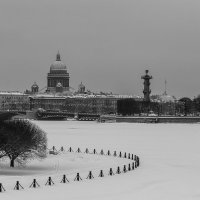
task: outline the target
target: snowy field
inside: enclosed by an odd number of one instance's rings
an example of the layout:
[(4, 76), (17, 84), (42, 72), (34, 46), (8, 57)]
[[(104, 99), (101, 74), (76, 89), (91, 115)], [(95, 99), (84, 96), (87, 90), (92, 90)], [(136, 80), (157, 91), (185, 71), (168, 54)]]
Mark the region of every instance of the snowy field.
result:
[[(57, 156), (50, 156), (44, 161), (32, 161), (25, 168), (17, 167), (15, 170), (6, 168), (5, 164), (0, 166), (0, 180), (8, 190), (4, 193), (0, 193), (0, 200), (21, 200), (25, 199), (34, 200), (40, 199), (51, 200), (63, 200), (67, 199), (72, 200), (145, 200), (177, 200), (200, 199), (200, 124), (142, 124), (120, 123), (105, 123), (89, 122), (67, 121), (54, 122), (42, 121), (36, 121), (34, 122), (47, 132), (49, 148), (53, 146), (67, 148), (71, 147), (76, 150), (78, 146), (83, 150), (88, 147), (91, 150), (95, 148), (99, 151), (101, 149), (114, 151), (114, 150), (133, 153), (139, 155), (141, 163), (140, 167), (133, 171), (123, 174), (90, 180), (85, 180), (85, 177), (89, 170), (109, 169), (112, 165), (113, 168), (119, 165), (127, 164), (128, 159), (119, 159), (111, 157), (102, 156), (65, 153)], [(76, 172), (80, 172), (84, 179), (81, 183), (72, 181), (68, 184), (60, 184), (58, 179), (61, 174), (67, 174), (71, 180)], [(41, 185), (39, 189), (28, 189), (27, 187), (35, 176)], [(20, 180), (26, 187), (26, 190), (16, 191), (9, 188), (14, 187), (16, 180)], [(52, 176), (56, 182), (55, 186), (44, 186), (47, 176)], [(94, 174), (96, 178), (98, 174)]]

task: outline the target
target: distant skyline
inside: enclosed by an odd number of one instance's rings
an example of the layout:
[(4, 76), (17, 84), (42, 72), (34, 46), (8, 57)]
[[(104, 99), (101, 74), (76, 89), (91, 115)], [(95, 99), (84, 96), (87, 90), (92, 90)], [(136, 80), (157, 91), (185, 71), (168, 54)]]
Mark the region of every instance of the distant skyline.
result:
[(143, 84), (141, 78), (147, 68), (153, 77), (151, 86), (152, 94), (162, 94), (165, 90), (165, 79), (167, 82), (167, 93), (174, 96), (179, 97), (187, 96), (193, 98), (200, 93), (200, 26), (199, 22), (200, 16), (200, 1), (194, 0), (100, 0), (0, 0), (0, 91), (11, 90), (26, 91), (36, 81), (41, 90), (46, 84), (46, 77), (51, 64), (55, 59), (58, 49), (60, 52), (62, 61), (66, 64), (70, 75), (70, 86), (76, 89), (81, 82), (91, 91), (100, 91), (111, 92), (121, 94), (133, 94), (142, 96)]

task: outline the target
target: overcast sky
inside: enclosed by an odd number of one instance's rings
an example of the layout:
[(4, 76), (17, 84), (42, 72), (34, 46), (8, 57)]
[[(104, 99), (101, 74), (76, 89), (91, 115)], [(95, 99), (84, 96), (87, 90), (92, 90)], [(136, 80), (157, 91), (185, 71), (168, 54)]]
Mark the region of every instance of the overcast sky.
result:
[(141, 79), (145, 69), (149, 69), (150, 73), (153, 77), (151, 88), (153, 94), (159, 94), (164, 92), (164, 83), (166, 78), (168, 93), (177, 97), (187, 96), (192, 97), (200, 94), (200, 0), (0, 0), (0, 90), (16, 90), (23, 91), (30, 88), (35, 80), (41, 88), (46, 86), (46, 78), (51, 63), (55, 60), (57, 51), (60, 50), (62, 61), (67, 65), (70, 76), (70, 86), (76, 89), (81, 81), (85, 84), (86, 88), (95, 91), (112, 91), (113, 93), (142, 95), (143, 83)]

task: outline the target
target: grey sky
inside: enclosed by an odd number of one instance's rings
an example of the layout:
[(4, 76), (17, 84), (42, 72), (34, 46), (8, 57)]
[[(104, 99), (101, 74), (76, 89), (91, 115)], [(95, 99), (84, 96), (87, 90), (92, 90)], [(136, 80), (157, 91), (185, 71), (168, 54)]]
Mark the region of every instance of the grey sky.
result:
[(145, 69), (149, 69), (154, 78), (152, 81), (152, 93), (163, 93), (164, 89), (164, 80), (167, 79), (168, 94), (169, 93), (178, 97), (185, 96), (193, 97), (200, 93), (200, 0), (16, 0), (0, 0), (0, 90), (18, 90), (23, 91), (31, 86), (35, 80), (42, 89), (46, 84), (46, 76), (49, 70), (49, 66), (55, 59), (56, 54), (59, 49), (62, 59), (68, 67), (70, 75), (70, 84), (73, 88), (77, 88), (78, 84), (82, 81), (88, 89), (95, 91), (111, 91), (115, 93), (126, 94), (137, 94), (142, 95), (142, 81), (140, 78)]

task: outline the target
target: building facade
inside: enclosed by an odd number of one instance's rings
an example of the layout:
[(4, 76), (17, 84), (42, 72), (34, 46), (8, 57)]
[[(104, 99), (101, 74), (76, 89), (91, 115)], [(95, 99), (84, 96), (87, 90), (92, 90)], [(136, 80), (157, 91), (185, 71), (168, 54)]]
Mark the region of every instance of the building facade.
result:
[(65, 102), (66, 97), (55, 96), (51, 95), (40, 94), (32, 96), (29, 97), (30, 103), (30, 110), (35, 110), (41, 108), (47, 110), (63, 110), (63, 106)]
[(10, 92), (4, 91), (6, 92), (0, 92), (0, 110), (8, 110), (21, 111), (25, 111), (30, 109), (29, 102), (29, 95), (19, 92), (14, 92), (16, 91)]
[(102, 114), (116, 114), (117, 112), (117, 102), (119, 99), (128, 98), (133, 98), (132, 96), (114, 95), (92, 95), (82, 94), (70, 96), (61, 96), (42, 94), (41, 95), (37, 94), (39, 95), (30, 96), (30, 109), (33, 110), (40, 108), (42, 108), (46, 110), (55, 110), (64, 111), (68, 113), (75, 113), (73, 114), (81, 113)]
[(50, 71), (47, 75), (47, 92), (50, 93), (63, 93), (61, 92), (69, 91), (69, 73), (67, 72), (67, 68), (65, 64), (61, 61), (60, 53), (58, 52), (56, 56), (56, 61), (52, 63), (50, 67)]

